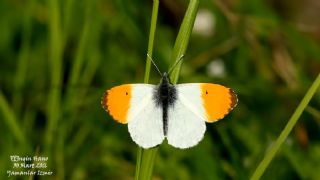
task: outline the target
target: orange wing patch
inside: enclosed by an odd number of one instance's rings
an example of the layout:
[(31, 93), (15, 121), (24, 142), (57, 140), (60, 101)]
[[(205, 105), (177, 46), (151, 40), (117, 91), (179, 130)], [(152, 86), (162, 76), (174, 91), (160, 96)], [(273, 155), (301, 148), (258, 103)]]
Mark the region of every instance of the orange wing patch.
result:
[(121, 123), (126, 124), (127, 122), (127, 116), (130, 105), (131, 96), (132, 92), (132, 88), (131, 85), (127, 84), (128, 85), (122, 85), (114, 87), (111, 89), (106, 91), (102, 99), (101, 103), (104, 109), (117, 121)]
[(208, 119), (208, 122), (214, 122), (221, 119), (227, 114), (236, 106), (237, 102), (237, 97), (233, 90), (232, 90), (221, 85), (216, 84), (203, 83), (201, 86), (202, 94), (202, 98), (207, 115)]

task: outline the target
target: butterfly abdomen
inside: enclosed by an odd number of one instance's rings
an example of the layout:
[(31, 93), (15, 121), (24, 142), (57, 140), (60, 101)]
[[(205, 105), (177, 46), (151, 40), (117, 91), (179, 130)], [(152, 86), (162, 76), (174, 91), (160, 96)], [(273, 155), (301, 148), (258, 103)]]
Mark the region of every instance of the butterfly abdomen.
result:
[(165, 136), (167, 135), (168, 125), (168, 107), (170, 106), (174, 106), (177, 96), (176, 88), (171, 84), (170, 83), (168, 77), (164, 75), (160, 83), (155, 89), (153, 97), (157, 106), (159, 107), (160, 106), (163, 110), (163, 115), (162, 113), (163, 121), (163, 132)]

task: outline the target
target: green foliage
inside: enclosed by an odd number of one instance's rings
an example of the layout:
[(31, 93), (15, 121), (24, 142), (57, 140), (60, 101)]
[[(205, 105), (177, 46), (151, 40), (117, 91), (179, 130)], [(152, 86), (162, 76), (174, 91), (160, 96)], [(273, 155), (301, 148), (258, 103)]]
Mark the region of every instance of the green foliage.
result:
[[(135, 180), (147, 180), (151, 179), (153, 171), (154, 163), (156, 156), (158, 148), (159, 147), (156, 147), (148, 149), (143, 149), (142, 147), (138, 147), (137, 160), (136, 165)], [(146, 63), (144, 79), (144, 83), (148, 83), (149, 82), (151, 66), (152, 56), (153, 53), (154, 39), (156, 31), (157, 17), (158, 17), (159, 1), (157, 0), (153, 0), (153, 4), (150, 29), (148, 47), (147, 58)]]
[[(209, 82), (222, 84), (234, 89), (238, 93), (239, 104), (225, 119), (213, 124), (207, 124), (207, 131), (204, 139), (197, 147), (185, 150), (174, 149), (165, 142), (157, 149), (153, 172), (153, 179), (249, 179), (257, 168), (266, 153), (275, 152), (261, 179), (319, 179), (320, 149), (319, 135), (320, 127), (320, 92), (314, 88), (315, 95), (296, 123), (292, 123), (288, 131), (284, 129), (289, 119), (319, 73), (320, 59), (319, 13), (313, 0), (303, 2), (254, 0), (246, 1), (200, 1), (198, 15), (206, 11), (205, 24), (211, 24), (211, 30), (201, 31), (197, 22), (189, 40), (179, 37), (179, 29), (189, 4), (196, 1), (160, 1), (156, 31), (152, 40), (153, 48), (148, 47), (150, 20), (152, 12), (152, 1), (107, 1), (95, 0), (91, 1), (57, 0), (40, 1), (36, 0), (20, 1), (0, 0), (0, 148), (0, 180), (7, 177), (6, 171), (12, 169), (11, 155), (29, 156), (38, 155), (49, 157), (47, 170), (54, 171), (53, 179), (132, 179), (135, 175), (137, 147), (131, 140), (126, 127), (113, 121), (100, 106), (100, 99), (106, 88), (126, 83), (141, 83), (144, 77), (147, 49), (163, 72), (184, 54), (183, 66), (175, 70), (171, 77), (175, 83), (179, 74), (179, 83), (190, 82)], [(157, 84), (160, 78), (151, 67), (149, 83)], [(272, 147), (283, 130), (286, 136), (281, 136), (280, 151), (273, 151)], [(217, 69), (222, 67), (222, 74)], [(191, 33), (190, 29), (186, 33)]]
[[(176, 84), (178, 80), (179, 73), (182, 63), (183, 57), (186, 51), (193, 27), (199, 3), (199, 0), (191, 0), (181, 26), (173, 49), (173, 53), (171, 61), (173, 62), (171, 67), (169, 71), (173, 68), (172, 72), (167, 72), (171, 74), (170, 75), (171, 83)], [(148, 149), (144, 149), (140, 147), (138, 150), (137, 161), (135, 179), (140, 180), (146, 180), (151, 179), (152, 175), (155, 158), (158, 147)], [(155, 0), (154, 2), (151, 21), (151, 25), (149, 38), (148, 51), (148, 56), (146, 63), (145, 79), (144, 83), (148, 83), (149, 76), (150, 72), (151, 60), (153, 48), (153, 44), (156, 26), (156, 22), (158, 13), (158, 8), (159, 4), (158, 0)]]

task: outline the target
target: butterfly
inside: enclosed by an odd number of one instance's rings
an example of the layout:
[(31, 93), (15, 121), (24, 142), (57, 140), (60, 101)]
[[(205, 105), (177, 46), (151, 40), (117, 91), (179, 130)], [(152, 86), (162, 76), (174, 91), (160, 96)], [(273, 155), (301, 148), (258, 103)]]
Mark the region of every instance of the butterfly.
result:
[(101, 102), (103, 108), (118, 122), (124, 124), (128, 124), (128, 130), (133, 141), (140, 146), (146, 149), (159, 145), (166, 138), (169, 144), (177, 148), (183, 149), (192, 147), (196, 145), (203, 139), (206, 129), (206, 122), (215, 122), (225, 117), (237, 104), (237, 96), (233, 90), (218, 84), (204, 83), (193, 83), (179, 84), (175, 85), (171, 84), (167, 73), (163, 73), (160, 83), (158, 85), (144, 84), (126, 84), (114, 87), (104, 93)]

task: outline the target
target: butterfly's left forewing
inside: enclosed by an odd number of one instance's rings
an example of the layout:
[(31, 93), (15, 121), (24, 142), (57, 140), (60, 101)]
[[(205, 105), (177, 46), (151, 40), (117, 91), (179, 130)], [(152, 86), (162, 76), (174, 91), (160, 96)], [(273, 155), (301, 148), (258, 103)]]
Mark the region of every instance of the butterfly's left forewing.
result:
[(150, 148), (162, 143), (164, 136), (163, 132), (162, 115), (162, 108), (155, 103), (153, 97), (154, 88), (156, 87), (155, 85), (143, 84), (127, 84), (125, 85), (117, 86), (107, 91), (107, 92), (103, 98), (102, 103), (103, 106), (115, 120), (121, 123), (127, 123), (129, 132), (134, 142), (136, 142), (140, 146), (144, 148)]

